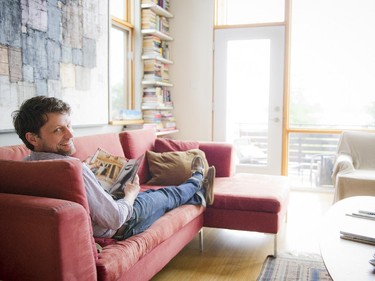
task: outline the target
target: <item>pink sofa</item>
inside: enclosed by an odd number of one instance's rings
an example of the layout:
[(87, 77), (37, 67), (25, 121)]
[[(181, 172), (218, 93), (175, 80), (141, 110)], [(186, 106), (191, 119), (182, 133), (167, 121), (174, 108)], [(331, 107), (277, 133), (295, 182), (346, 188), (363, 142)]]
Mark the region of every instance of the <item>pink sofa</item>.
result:
[[(0, 147), (0, 222), (2, 229), (0, 236), (0, 280), (148, 280), (164, 267), (204, 226), (253, 231), (275, 234), (275, 238), (287, 209), (289, 193), (286, 177), (243, 174), (233, 175), (232, 146), (224, 143), (175, 141), (157, 138), (152, 130), (134, 130), (118, 134), (114, 133), (81, 137), (75, 139), (77, 150), (75, 157), (83, 161), (99, 147), (115, 154), (134, 159), (149, 150), (160, 152), (198, 148), (204, 151), (210, 165), (215, 165), (218, 174), (215, 183), (215, 203), (205, 209), (200, 206), (184, 205), (166, 214), (144, 232), (123, 241), (93, 238), (87, 202), (81, 172), (81, 164), (79, 160), (26, 162), (21, 161), (29, 152), (24, 145)], [(144, 161), (139, 173), (142, 189), (152, 188), (144, 184), (150, 179), (147, 161)], [(95, 242), (103, 246), (103, 250), (97, 254)]]

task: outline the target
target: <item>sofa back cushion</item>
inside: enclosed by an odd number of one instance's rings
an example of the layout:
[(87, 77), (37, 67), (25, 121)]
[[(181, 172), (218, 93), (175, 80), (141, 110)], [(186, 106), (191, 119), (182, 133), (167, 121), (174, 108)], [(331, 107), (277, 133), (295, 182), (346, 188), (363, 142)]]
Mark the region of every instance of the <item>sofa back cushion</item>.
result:
[(72, 156), (81, 160), (81, 161), (85, 160), (89, 157), (93, 156), (96, 151), (99, 147), (103, 149), (111, 154), (124, 157), (124, 152), (120, 142), (118, 133), (109, 133), (105, 134), (101, 134), (87, 136), (77, 137), (73, 140), (76, 148), (76, 153)]
[[(119, 135), (120, 141), (126, 157), (130, 159), (134, 159), (139, 157), (144, 154), (146, 154), (146, 151), (154, 151), (154, 144), (156, 137), (154, 129), (142, 129), (140, 130), (133, 130), (121, 132)], [(147, 161), (145, 156), (142, 162), (139, 169), (138, 174), (140, 180), (140, 184), (144, 184), (151, 178)]]
[(229, 143), (217, 142), (200, 142), (199, 149), (203, 151), (209, 164), (215, 166), (216, 170), (216, 177), (228, 177), (232, 176), (235, 172), (234, 153), (234, 149), (233, 145)]
[(163, 152), (180, 151), (185, 151), (193, 149), (198, 149), (199, 147), (199, 142), (197, 141), (187, 141), (175, 140), (167, 138), (156, 138), (155, 143), (154, 152), (163, 153)]
[(21, 160), (30, 154), (30, 150), (23, 144), (19, 145), (17, 145), (0, 147), (0, 159), (7, 160), (12, 160), (19, 161)]
[(82, 163), (78, 160), (72, 159), (70, 160), (55, 160), (33, 161), (16, 161), (0, 160), (0, 192), (4, 193), (19, 194), (60, 199), (76, 202), (83, 206), (87, 212), (89, 211), (82, 175)]
[[(120, 142), (118, 133), (107, 133), (105, 134), (100, 134), (96, 135), (84, 136), (74, 138), (74, 143), (77, 150), (73, 156), (81, 160), (82, 161), (93, 155), (97, 149), (100, 147), (105, 150), (112, 154), (124, 157), (124, 152)], [(20, 161), (30, 154), (30, 150), (23, 144), (17, 145), (0, 147), (0, 159), (7, 160), (16, 160)]]

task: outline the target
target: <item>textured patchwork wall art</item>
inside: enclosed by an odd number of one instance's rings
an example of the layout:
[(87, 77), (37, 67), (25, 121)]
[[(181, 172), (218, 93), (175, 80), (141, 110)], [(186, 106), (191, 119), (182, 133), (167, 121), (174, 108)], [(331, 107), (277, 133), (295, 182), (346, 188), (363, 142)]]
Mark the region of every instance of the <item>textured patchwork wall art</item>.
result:
[(11, 113), (19, 107), (25, 99), (38, 95), (53, 96), (64, 100), (72, 106), (72, 125), (85, 125), (107, 124), (108, 118), (108, 1), (98, 0), (0, 0), (0, 131), (6, 132), (13, 129)]

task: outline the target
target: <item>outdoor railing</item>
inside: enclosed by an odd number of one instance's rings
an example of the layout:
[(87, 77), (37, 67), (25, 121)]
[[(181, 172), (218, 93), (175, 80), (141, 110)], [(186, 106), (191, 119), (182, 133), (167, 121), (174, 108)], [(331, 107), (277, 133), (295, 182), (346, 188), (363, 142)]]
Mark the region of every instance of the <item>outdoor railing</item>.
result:
[[(301, 133), (290, 133), (288, 147), (288, 175), (291, 179), (292, 185), (306, 187), (328, 187), (332, 186), (331, 176), (335, 154), (340, 135), (336, 134)], [(267, 156), (268, 137), (267, 132), (259, 130), (257, 131), (249, 129), (249, 126), (239, 126), (239, 133), (238, 138), (235, 142), (243, 144), (247, 142)], [(240, 164), (258, 164), (250, 158), (239, 159)]]

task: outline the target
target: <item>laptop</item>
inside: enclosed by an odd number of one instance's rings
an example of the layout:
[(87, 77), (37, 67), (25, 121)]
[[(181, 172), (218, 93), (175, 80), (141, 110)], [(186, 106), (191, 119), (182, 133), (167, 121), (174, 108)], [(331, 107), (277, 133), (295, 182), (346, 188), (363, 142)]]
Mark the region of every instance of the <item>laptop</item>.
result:
[(375, 245), (375, 220), (353, 215), (354, 214), (350, 214), (346, 216), (340, 229), (340, 238), (357, 242)]

